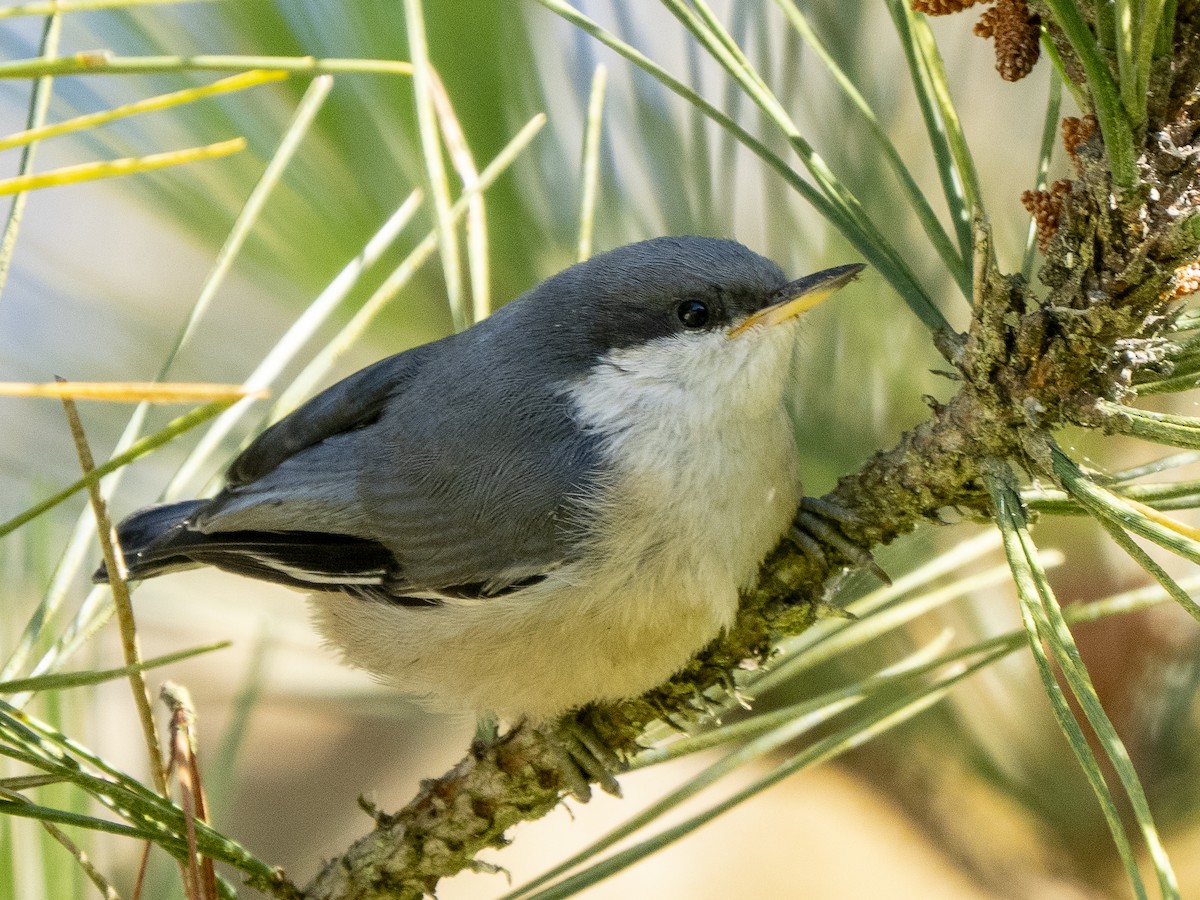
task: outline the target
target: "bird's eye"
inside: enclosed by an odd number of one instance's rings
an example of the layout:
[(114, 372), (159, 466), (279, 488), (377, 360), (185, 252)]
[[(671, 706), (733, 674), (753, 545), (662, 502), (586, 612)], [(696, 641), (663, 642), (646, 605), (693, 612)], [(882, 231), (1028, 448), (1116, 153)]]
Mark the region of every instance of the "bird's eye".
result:
[(676, 311), (679, 319), (687, 328), (700, 328), (708, 323), (710, 315), (708, 305), (703, 301), (696, 299), (688, 299), (680, 303)]

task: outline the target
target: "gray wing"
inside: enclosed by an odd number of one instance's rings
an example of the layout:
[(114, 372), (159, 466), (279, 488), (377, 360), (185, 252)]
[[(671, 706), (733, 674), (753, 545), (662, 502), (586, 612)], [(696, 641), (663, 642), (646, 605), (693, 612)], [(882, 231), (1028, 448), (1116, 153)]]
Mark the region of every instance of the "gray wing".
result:
[(232, 533), (244, 535), (258, 568), (271, 563), (273, 534), (345, 536), (347, 561), (363, 558), (362, 541), (382, 547), (391, 561), (384, 576), (371, 575), (362, 565), (339, 574), (337, 543), (314, 558), (307, 573), (289, 549), (281, 580), (292, 585), (303, 576), (328, 590), (344, 575), (347, 590), (359, 594), (372, 577), (390, 597), (490, 596), (530, 582), (577, 555), (580, 517), (595, 473), (594, 441), (573, 427), (566, 399), (553, 389), (514, 391), (511, 377), (525, 366), (484, 365), (485, 382), (461, 378), (463, 355), (480, 349), (476, 341), (464, 340), (426, 357), (428, 345), (374, 364), (327, 390), (262, 434), (230, 467), (228, 487), (192, 517), (188, 526), (230, 551)]
[[(487, 593), (533, 577), (577, 557), (597, 470), (595, 439), (573, 427), (565, 398), (549, 393), (508, 394), (501, 400), (496, 384), (478, 386), (474, 392), (447, 391), (422, 384), (395, 405), (362, 438), (375, 440), (359, 488), (360, 500), (377, 540), (389, 547), (415, 582), (438, 587), (481, 583)], [(415, 412), (449, 399), (452, 405), (435, 420)]]
[(331, 386), (264, 431), (232, 463), (227, 473), (227, 484), (231, 487), (240, 487), (262, 477), (293, 456), (333, 436), (363, 427), (377, 420), (390, 397), (401, 390), (419, 372), (428, 344), (377, 362)]

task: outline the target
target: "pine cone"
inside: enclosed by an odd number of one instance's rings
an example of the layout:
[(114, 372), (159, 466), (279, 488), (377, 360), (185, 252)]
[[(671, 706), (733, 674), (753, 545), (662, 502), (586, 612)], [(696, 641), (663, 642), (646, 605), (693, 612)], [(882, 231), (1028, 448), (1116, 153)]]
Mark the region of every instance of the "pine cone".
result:
[(1050, 185), (1048, 190), (1026, 190), (1021, 196), (1021, 202), (1035, 220), (1038, 248), (1043, 254), (1047, 251), (1051, 242), (1059, 227), (1064, 197), (1071, 192), (1072, 182), (1068, 180), (1059, 180)]
[(991, 39), (994, 35), (996, 16), (996, 7), (990, 7), (983, 12), (973, 28), (974, 34), (985, 39)]
[(983, 13), (974, 28), (974, 33), (981, 37), (994, 39), (996, 67), (1002, 78), (1009, 81), (1017, 81), (1029, 73), (1037, 62), (1040, 52), (1039, 36), (1040, 30), (1040, 17), (1030, 11), (1026, 0), (996, 0), (994, 5)]
[(1064, 117), (1061, 123), (1061, 131), (1064, 148), (1074, 162), (1079, 147), (1091, 138), (1098, 128), (1098, 120), (1094, 115), (1088, 114), (1081, 118), (1073, 117)]
[(912, 0), (911, 6), (914, 11), (932, 16), (939, 16), (958, 12), (985, 0)]

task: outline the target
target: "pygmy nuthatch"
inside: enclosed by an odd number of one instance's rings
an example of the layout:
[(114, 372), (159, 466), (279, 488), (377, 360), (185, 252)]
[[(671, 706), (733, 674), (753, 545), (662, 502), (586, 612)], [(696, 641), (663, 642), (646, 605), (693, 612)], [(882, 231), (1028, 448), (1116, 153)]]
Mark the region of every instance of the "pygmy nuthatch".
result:
[(787, 529), (802, 499), (794, 431), (784, 402), (798, 315), (853, 279), (863, 267), (849, 264), (789, 282), (775, 264), (732, 241), (683, 236), (645, 241), (596, 256), (549, 279), (466, 331), (382, 360), (330, 387), (264, 432), (234, 461), (216, 497), (149, 507), (129, 516), (118, 529), (131, 579), (205, 565), (309, 591), (316, 625), (349, 663), (441, 705), (543, 720), (585, 703), (637, 696), (668, 678), (734, 619), (739, 590), (750, 585), (764, 556)]

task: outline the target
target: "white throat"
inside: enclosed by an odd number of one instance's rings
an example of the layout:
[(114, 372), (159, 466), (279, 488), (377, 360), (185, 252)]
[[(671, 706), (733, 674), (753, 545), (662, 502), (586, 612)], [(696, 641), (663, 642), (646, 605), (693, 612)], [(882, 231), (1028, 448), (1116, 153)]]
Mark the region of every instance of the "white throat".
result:
[(680, 335), (609, 353), (570, 391), (580, 426), (596, 432), (603, 441), (602, 457), (615, 473), (598, 513), (599, 521), (610, 522), (603, 537), (626, 550), (617, 556), (633, 566), (639, 553), (659, 557), (670, 547), (674, 565), (685, 566), (712, 583), (734, 589), (749, 586), (761, 561), (783, 533), (801, 499), (794, 430), (784, 402), (795, 339), (794, 322), (729, 338), (722, 332)]

